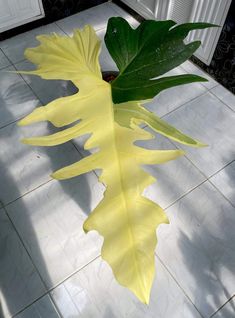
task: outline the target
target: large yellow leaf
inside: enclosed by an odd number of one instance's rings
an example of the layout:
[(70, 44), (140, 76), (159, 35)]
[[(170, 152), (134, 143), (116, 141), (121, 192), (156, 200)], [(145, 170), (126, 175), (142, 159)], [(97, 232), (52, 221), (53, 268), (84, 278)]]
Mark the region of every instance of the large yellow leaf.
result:
[(83, 31), (75, 31), (73, 38), (59, 36), (55, 35), (38, 37), (42, 44), (36, 48), (27, 50), (26, 55), (30, 60), (38, 65), (38, 69), (30, 74), (36, 74), (44, 78), (72, 79), (79, 89), (78, 93), (72, 96), (57, 99), (46, 106), (35, 109), (32, 114), (20, 121), (19, 125), (25, 125), (44, 120), (48, 120), (56, 126), (61, 127), (81, 119), (79, 123), (52, 135), (25, 139), (22, 142), (33, 145), (51, 146), (60, 144), (87, 133), (92, 133), (85, 145), (85, 149), (100, 148), (97, 152), (71, 165), (54, 172), (52, 176), (57, 179), (65, 179), (77, 176), (98, 168), (103, 170), (99, 179), (107, 186), (103, 199), (87, 219), (84, 224), (84, 231), (97, 230), (104, 238), (101, 256), (109, 263), (118, 282), (133, 291), (142, 302), (148, 303), (150, 292), (155, 270), (154, 263), (154, 253), (157, 241), (156, 236), (156, 229), (159, 224), (168, 222), (167, 217), (161, 207), (141, 195), (143, 190), (156, 180), (141, 168), (141, 164), (160, 164), (174, 159), (183, 154), (181, 150), (148, 150), (134, 145), (134, 141), (154, 138), (151, 134), (138, 127), (139, 121), (133, 118), (130, 119), (130, 128), (120, 126), (114, 119), (114, 106), (112, 101), (111, 86), (102, 80), (98, 60), (100, 46), (99, 41), (91, 27), (87, 26)]

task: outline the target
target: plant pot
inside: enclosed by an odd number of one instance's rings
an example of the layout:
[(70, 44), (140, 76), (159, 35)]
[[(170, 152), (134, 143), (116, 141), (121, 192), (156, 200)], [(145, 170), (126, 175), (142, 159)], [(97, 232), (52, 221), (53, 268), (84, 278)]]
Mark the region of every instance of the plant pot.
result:
[(111, 82), (118, 76), (119, 72), (117, 71), (102, 71), (102, 76), (103, 80), (109, 83)]

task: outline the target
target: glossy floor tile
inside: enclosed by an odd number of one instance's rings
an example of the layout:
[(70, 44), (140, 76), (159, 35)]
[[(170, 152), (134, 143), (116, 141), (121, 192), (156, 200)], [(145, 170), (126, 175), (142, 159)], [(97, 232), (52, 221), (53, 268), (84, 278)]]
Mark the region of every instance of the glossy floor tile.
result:
[(64, 318), (78, 317), (91, 318), (95, 317), (106, 318), (123, 318), (125, 317), (132, 318), (202, 318), (185, 295), (159, 261), (160, 260), (156, 259), (156, 268), (157, 274), (152, 289), (150, 303), (148, 306), (141, 304), (129, 290), (117, 284), (108, 265), (99, 258), (94, 261), (81, 271), (74, 275), (61, 285), (56, 288), (51, 294), (59, 310)]
[(235, 207), (235, 161), (233, 161), (233, 162), (220, 171), (212, 177), (211, 176), (210, 180), (224, 195)]
[(201, 141), (209, 145), (207, 147), (199, 149), (191, 148), (181, 145), (179, 146), (186, 151), (186, 156), (208, 177), (220, 170), (226, 165), (235, 159), (235, 124), (234, 126), (235, 116), (234, 112), (225, 105), (212, 94), (208, 92), (194, 100), (181, 107), (163, 118), (168, 122), (184, 132)]
[(14, 317), (16, 318), (59, 318), (61, 317), (58, 312), (50, 297), (47, 295), (37, 301), (29, 307), (19, 314)]
[(106, 3), (99, 5), (90, 9), (83, 11), (64, 19), (56, 22), (57, 25), (67, 34), (71, 35), (74, 29), (79, 28), (83, 28), (87, 23), (93, 26), (95, 30), (100, 30), (107, 27), (107, 23), (109, 18), (116, 16), (121, 16), (127, 19), (131, 23), (135, 26), (138, 24), (135, 19), (133, 19), (130, 15), (126, 13), (116, 5), (111, 3)]
[(11, 66), (4, 69), (0, 70), (0, 114), (1, 112), (0, 121), (0, 128), (8, 124), (13, 122), (22, 117), (33, 110), (39, 103), (37, 98), (22, 78), (22, 77), (17, 74), (11, 73), (9, 72), (17, 70)]
[(223, 307), (212, 317), (214, 318), (234, 318), (235, 312), (235, 297), (232, 299)]
[(105, 3), (92, 8), (78, 13), (62, 20), (57, 21), (56, 24), (66, 33), (70, 35), (71, 35), (74, 29), (78, 28), (82, 28), (87, 24), (89, 24), (93, 26), (95, 30), (99, 30), (105, 28), (107, 24), (109, 18), (113, 16), (117, 16), (118, 14), (113, 10), (111, 5), (107, 3)]
[(12, 316), (39, 297), (45, 293), (45, 288), (41, 280), (37, 271), (29, 257), (20, 239), (6, 214), (3, 209), (0, 209), (0, 317), (3, 318)]
[(118, 16), (123, 18), (128, 21), (129, 24), (134, 28), (138, 27), (139, 23), (136, 19), (127, 12), (117, 5), (118, 4), (112, 3), (111, 2), (107, 5), (111, 6), (111, 7), (115, 12), (116, 10), (117, 16)]
[(164, 225), (158, 229), (159, 242), (157, 249), (157, 253), (174, 277), (204, 317), (208, 318), (226, 302), (235, 292), (235, 256), (234, 249), (235, 233), (233, 229), (235, 220), (235, 209), (208, 181), (197, 188), (166, 210), (168, 216), (170, 221), (170, 225)]
[(85, 234), (82, 228), (83, 222), (90, 212), (98, 203), (102, 197), (103, 188), (98, 182), (93, 172), (70, 180), (65, 180), (60, 182), (54, 180), (44, 185), (7, 206), (7, 210), (14, 224), (21, 236), (27, 248), (47, 287), (51, 288), (96, 257), (100, 252), (100, 246), (101, 240), (96, 232)]
[(24, 54), (25, 49), (29, 47), (33, 47), (37, 46), (39, 42), (35, 39), (37, 35), (46, 34), (54, 32), (60, 33), (64, 34), (58, 26), (54, 23), (52, 23), (29, 31), (18, 35), (0, 42), (0, 47), (5, 54), (12, 63), (16, 63), (25, 59)]
[(1, 50), (0, 51), (0, 69), (2, 69), (10, 65), (11, 64), (10, 62)]
[(205, 72), (199, 68), (191, 62), (189, 61), (185, 61), (181, 66), (187, 73), (194, 74), (202, 77), (207, 79), (209, 81), (207, 82), (200, 83), (208, 89), (210, 89), (218, 85), (218, 82)]
[[(153, 201), (157, 203), (163, 208), (167, 207), (182, 196), (192, 189), (197, 186), (205, 180), (205, 177), (200, 173), (198, 169), (194, 167), (190, 161), (184, 156), (175, 160), (168, 162), (164, 164), (144, 166), (144, 170), (149, 172), (153, 176), (158, 180), (152, 185), (151, 185), (144, 191), (144, 195)], [(150, 149), (169, 150), (176, 149), (174, 145), (166, 138), (158, 134), (152, 133), (156, 138), (151, 140), (138, 142), (135, 144)]]
[[(146, 104), (146, 108), (155, 113), (161, 117), (174, 110), (180, 106), (188, 102), (205, 93), (208, 90), (204, 86), (199, 83), (189, 83), (191, 84), (177, 86), (163, 91), (154, 98), (152, 102)], [(177, 75), (186, 74), (187, 72), (180, 66), (171, 71), (163, 76), (173, 76)]]
[(231, 109), (235, 111), (235, 98), (234, 94), (233, 94), (228, 90), (221, 85), (218, 85), (212, 89), (211, 92), (219, 99), (224, 103), (230, 107)]
[(12, 123), (4, 128), (0, 129), (0, 173), (1, 177), (0, 188), (0, 201), (6, 204), (16, 199), (51, 179), (50, 174), (54, 171), (65, 166), (73, 163), (77, 161), (81, 158), (77, 151), (71, 143), (68, 143), (53, 147), (38, 147), (26, 145), (20, 142), (21, 139), (27, 137), (45, 135), (55, 132), (56, 130), (46, 123), (40, 123), (25, 127), (18, 127), (16, 123)]

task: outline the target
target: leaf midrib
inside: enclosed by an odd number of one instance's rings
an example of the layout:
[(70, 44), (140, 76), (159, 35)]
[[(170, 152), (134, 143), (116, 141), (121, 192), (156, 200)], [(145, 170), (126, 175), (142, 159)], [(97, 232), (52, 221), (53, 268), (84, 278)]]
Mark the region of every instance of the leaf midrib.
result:
[(113, 137), (114, 151), (115, 155), (118, 165), (120, 173), (119, 172), (120, 178), (119, 176), (120, 186), (122, 190), (121, 195), (123, 196), (123, 199), (125, 207), (127, 221), (129, 226), (128, 225), (128, 230), (132, 244), (131, 248), (133, 256), (135, 269), (136, 273), (138, 273), (138, 277), (139, 285), (141, 286), (143, 285), (141, 279), (140, 281), (140, 277), (139, 273), (141, 273), (141, 271), (138, 264), (138, 258), (134, 247), (135, 245), (135, 235), (134, 235), (128, 211), (127, 204), (128, 199), (126, 198), (125, 191), (123, 191), (124, 187), (124, 181), (123, 179), (121, 165), (118, 153), (118, 149), (116, 140), (117, 138), (115, 126), (114, 109), (113, 104), (112, 107), (112, 121)]

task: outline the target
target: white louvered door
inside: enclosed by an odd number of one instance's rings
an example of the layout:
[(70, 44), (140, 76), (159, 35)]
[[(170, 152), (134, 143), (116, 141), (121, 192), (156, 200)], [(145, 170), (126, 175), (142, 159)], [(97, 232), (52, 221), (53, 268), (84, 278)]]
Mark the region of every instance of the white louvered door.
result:
[(121, 0), (145, 18), (150, 19), (161, 20), (172, 19), (178, 23), (193, 22), (209, 22), (222, 26), (219, 28), (212, 28), (204, 30), (193, 31), (188, 38), (187, 41), (201, 40), (202, 44), (195, 54), (200, 60), (209, 65), (213, 56), (214, 51), (220, 35), (222, 27), (226, 18), (229, 7), (232, 0), (161, 0)]
[(23, 24), (27, 23), (40, 18), (44, 16), (44, 12), (41, 0), (0, 0), (0, 32), (2, 32)]

